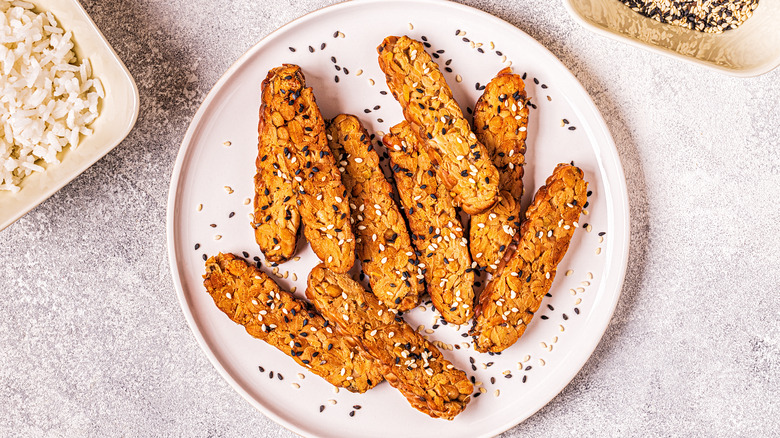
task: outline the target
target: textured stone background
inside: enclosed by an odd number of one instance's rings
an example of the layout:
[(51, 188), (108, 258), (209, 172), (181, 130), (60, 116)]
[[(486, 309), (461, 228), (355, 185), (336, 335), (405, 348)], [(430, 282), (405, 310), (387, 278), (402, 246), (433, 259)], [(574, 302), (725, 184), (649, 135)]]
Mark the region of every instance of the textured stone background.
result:
[[(768, 436), (780, 431), (780, 202), (780, 69), (758, 78), (737, 79), (652, 54), (591, 34), (572, 21), (559, 1), (540, 0), (506, 1), (466, 0), (469, 4), (509, 21), (544, 44), (569, 67), (595, 100), (614, 136), (625, 169), (631, 202), (631, 255), (623, 294), (612, 322), (597, 350), (571, 384), (545, 408), (503, 436), (642, 435)], [(226, 68), (255, 42), (282, 24), (332, 1), (83, 0), (83, 4), (134, 75), (142, 95), (138, 124), (125, 141), (89, 170), (0, 235), (0, 436), (293, 436), (256, 411), (221, 379), (195, 342), (175, 298), (166, 255), (165, 217), (168, 182), (181, 139), (201, 100)]]

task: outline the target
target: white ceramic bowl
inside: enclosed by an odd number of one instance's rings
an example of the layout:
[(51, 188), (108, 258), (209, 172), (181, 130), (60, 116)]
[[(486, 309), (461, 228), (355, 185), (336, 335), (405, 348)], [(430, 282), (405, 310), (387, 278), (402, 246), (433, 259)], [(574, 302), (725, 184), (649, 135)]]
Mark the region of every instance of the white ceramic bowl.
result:
[(121, 142), (130, 131), (136, 122), (139, 106), (139, 96), (137, 87), (130, 73), (77, 0), (31, 0), (36, 6), (36, 11), (50, 10), (64, 29), (72, 31), (76, 52), (80, 59), (89, 58), (93, 71), (93, 75), (101, 80), (107, 96), (99, 104), (100, 115), (90, 127), (95, 131), (91, 136), (83, 136), (79, 146), (73, 150), (68, 147), (58, 155), (61, 164), (40, 164), (46, 168), (46, 172), (32, 174), (22, 179), (20, 192), (14, 193), (0, 190), (0, 230), (6, 227), (67, 184)]
[(745, 77), (761, 75), (780, 65), (780, 0), (761, 0), (752, 17), (737, 29), (725, 31), (721, 34), (709, 34), (659, 22), (635, 12), (617, 0), (563, 0), (573, 18), (591, 31), (655, 52), (712, 68), (731, 75)]

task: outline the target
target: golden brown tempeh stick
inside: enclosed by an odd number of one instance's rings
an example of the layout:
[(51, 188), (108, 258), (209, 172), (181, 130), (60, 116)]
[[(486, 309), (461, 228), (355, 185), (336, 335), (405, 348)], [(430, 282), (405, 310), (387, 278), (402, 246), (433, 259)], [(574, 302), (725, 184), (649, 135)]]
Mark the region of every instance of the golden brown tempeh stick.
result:
[(402, 311), (415, 308), (424, 289), (424, 281), (418, 278), (417, 258), (411, 244), (408, 230), (392, 196), (393, 188), (386, 180), (380, 167), (379, 158), (365, 130), (359, 120), (353, 115), (340, 114), (328, 123), (327, 131), (329, 144), (341, 172), (343, 182), (349, 192), (352, 221), (355, 227), (357, 256), (362, 262), (362, 268), (370, 282), (372, 291), (386, 306)]
[(305, 78), (299, 67), (290, 63), (270, 70), (263, 84), (264, 113), (261, 119), (269, 121), (269, 128), (264, 131), (269, 143), (278, 144), (282, 151), (281, 160), (287, 173), (292, 179), (300, 214), (305, 227), (304, 233), (318, 257), (337, 272), (346, 272), (353, 266), (355, 242), (349, 220), (350, 214), (346, 190), (341, 181), (341, 177), (327, 143), (324, 121), (318, 108), (311, 88), (305, 86)]
[(334, 273), (320, 264), (312, 270), (308, 279), (307, 296), (321, 312), (351, 335), (375, 358), (386, 380), (403, 394), (413, 407), (435, 418), (454, 419), (468, 404), (473, 387), (464, 372), (457, 369), (441, 355), (439, 350), (381, 303), (374, 295), (367, 292), (356, 282), (346, 275)]
[(559, 164), (543, 186), (537, 191), (532, 204), (526, 212), (526, 218), (521, 227), (517, 249), (486, 287), (480, 296), (476, 311), (476, 323), (469, 333), (474, 337), (476, 350), (483, 352), (500, 352), (515, 343), (523, 333), (538, 309), (544, 296), (549, 290), (555, 277), (557, 266), (567, 251), (572, 236), (578, 225), (577, 221), (587, 198), (587, 185), (579, 168), (568, 164)]
[(469, 214), (477, 214), (486, 211), (497, 202), (499, 175), (485, 148), (472, 132), (437, 65), (426, 52), (423, 44), (405, 36), (400, 37), (388, 36), (378, 48), (380, 66), (386, 76), (388, 87), (402, 107), (405, 119), (411, 124), (419, 137), (425, 141), (424, 148), (436, 168), (438, 178), (453, 194), (454, 202)]
[(249, 334), (270, 344), (290, 356), (299, 364), (333, 384), (354, 392), (364, 392), (383, 380), (375, 361), (346, 333), (326, 320), (307, 303), (282, 290), (276, 283), (260, 270), (233, 255), (234, 254), (220, 254), (207, 260), (204, 286), (218, 307), (233, 321), (244, 326)]
[(427, 155), (419, 152), (419, 141), (407, 122), (392, 127), (383, 140), (390, 156), (400, 198), (412, 232), (412, 240), (418, 251), (420, 263), (433, 304), (447, 322), (462, 325), (472, 317), (474, 301), (474, 275), (462, 227), (448, 192), (445, 187), (437, 183), (435, 173)]
[(287, 261), (294, 255), (300, 222), (300, 218), (294, 186), (284, 164), (283, 152), (286, 142), (273, 141), (276, 128), (271, 120), (272, 111), (267, 105), (278, 105), (273, 94), (268, 94), (263, 97), (259, 113), (258, 136), (258, 155), (256, 161), (254, 212), (255, 239), (264, 255), (268, 261), (280, 263)]
[(474, 124), (477, 137), (485, 146), (500, 175), (499, 192), (499, 202), (491, 209), (483, 213), (472, 216), (470, 230), (470, 249), (473, 259), (490, 273), (494, 273), (520, 225), (520, 211), (523, 188), (522, 180), (529, 110), (526, 104), (526, 94), (521, 76), (512, 74), (511, 69), (507, 68), (501, 71), (485, 88), (475, 107), (474, 116)]

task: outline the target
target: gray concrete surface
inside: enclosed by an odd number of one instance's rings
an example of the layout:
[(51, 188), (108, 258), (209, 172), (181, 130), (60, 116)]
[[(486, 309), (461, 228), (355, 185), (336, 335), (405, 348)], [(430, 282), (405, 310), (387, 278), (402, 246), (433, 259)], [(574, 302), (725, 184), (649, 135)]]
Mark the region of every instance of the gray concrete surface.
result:
[[(509, 21), (543, 43), (570, 68), (594, 99), (614, 135), (627, 177), (631, 201), (631, 252), (627, 278), (615, 317), (595, 353), (568, 387), (542, 410), (503, 436), (776, 436), (780, 430), (780, 194), (780, 69), (758, 78), (738, 79), (648, 53), (593, 34), (573, 22), (559, 1), (538, 0), (510, 1), (466, 0), (470, 4)], [(176, 301), (166, 255), (165, 214), (169, 179), (182, 136), (202, 99), (225, 69), (257, 40), (290, 20), (332, 2), (320, 0), (291, 1), (82, 0), (85, 7), (131, 70), (141, 91), (141, 110), (137, 125), (123, 143), (61, 191), (0, 234), (0, 436), (293, 436), (251, 407), (221, 379), (195, 342)]]

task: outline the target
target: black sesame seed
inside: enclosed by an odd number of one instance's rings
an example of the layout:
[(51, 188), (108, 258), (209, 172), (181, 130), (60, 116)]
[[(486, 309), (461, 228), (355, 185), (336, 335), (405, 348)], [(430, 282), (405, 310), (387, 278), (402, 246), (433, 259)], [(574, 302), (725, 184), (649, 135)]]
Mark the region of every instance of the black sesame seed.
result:
[(349, 415), (350, 417), (354, 417), (355, 413), (354, 409), (353, 411), (350, 411)]
[(338, 83), (340, 79), (338, 75), (337, 74), (334, 78), (334, 80), (337, 84)]
[(207, 261), (208, 259), (207, 255), (205, 254), (203, 254), (202, 257), (204, 261)]
[(548, 316), (544, 315), (543, 314), (540, 318), (543, 320), (547, 320), (548, 318)]
[(564, 320), (568, 320), (568, 316), (564, 313), (562, 316)]
[(196, 243), (194, 247), (195, 250), (198, 250), (200, 248), (200, 244), (198, 243)]
[(289, 47), (289, 49), (291, 52), (295, 52), (297, 50), (293, 47)]
[(258, 366), (259, 371), (261, 372), (265, 372), (265, 370), (262, 366)]
[(574, 310), (575, 314), (578, 314), (579, 316), (580, 312), (579, 308), (576, 308), (575, 306)]
[(522, 383), (526, 383), (527, 379), (527, 377), (525, 374), (522, 379)]
[(321, 45), (320, 49), (323, 50), (326, 48), (326, 43), (323, 42)]
[(319, 412), (323, 412), (325, 408), (325, 405), (320, 405), (319, 410)]
[(275, 372), (271, 371), (269, 373), (269, 378), (272, 379), (274, 377), (274, 373)]
[(316, 50), (311, 46), (309, 46), (308, 48), (311, 53), (312, 53)]

